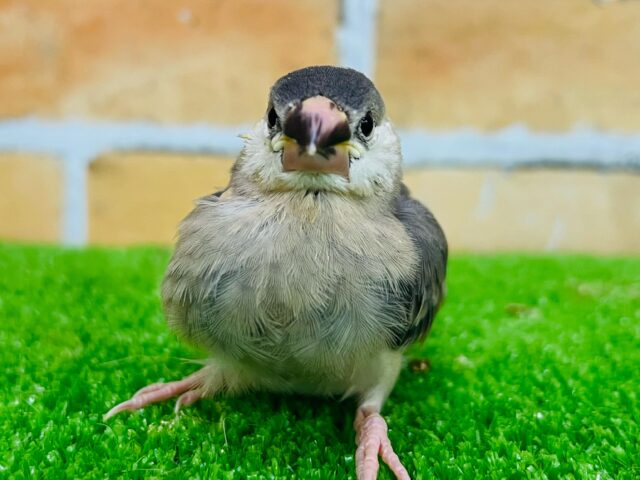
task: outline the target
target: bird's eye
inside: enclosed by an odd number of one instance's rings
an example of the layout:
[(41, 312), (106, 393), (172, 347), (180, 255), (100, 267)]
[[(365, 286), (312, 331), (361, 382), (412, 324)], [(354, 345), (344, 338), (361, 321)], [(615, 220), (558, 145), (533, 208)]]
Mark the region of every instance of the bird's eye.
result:
[(267, 120), (269, 128), (273, 128), (277, 125), (278, 121), (278, 117), (274, 107), (272, 107), (269, 111), (267, 116)]
[(367, 114), (361, 119), (359, 127), (361, 132), (365, 137), (369, 137), (373, 131), (374, 125), (374, 121), (371, 112), (367, 112)]

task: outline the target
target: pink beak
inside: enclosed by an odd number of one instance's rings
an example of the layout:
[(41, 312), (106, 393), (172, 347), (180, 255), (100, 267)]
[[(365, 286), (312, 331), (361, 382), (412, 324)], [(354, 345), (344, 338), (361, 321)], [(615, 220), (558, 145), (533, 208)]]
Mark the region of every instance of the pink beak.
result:
[(305, 171), (321, 173), (335, 173), (349, 179), (349, 156), (345, 145), (341, 145), (348, 141), (351, 135), (346, 114), (331, 100), (322, 96), (315, 96), (305, 100), (299, 105), (286, 117), (284, 125), (284, 135), (295, 142), (286, 143), (283, 154), (283, 170), (288, 171)]

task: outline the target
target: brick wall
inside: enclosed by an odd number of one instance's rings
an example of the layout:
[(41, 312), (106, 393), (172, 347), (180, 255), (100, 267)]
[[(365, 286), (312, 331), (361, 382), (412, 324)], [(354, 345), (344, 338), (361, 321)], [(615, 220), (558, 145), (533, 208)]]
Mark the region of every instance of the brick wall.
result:
[(618, 253), (640, 251), (640, 1), (598, 3), (587, 0), (442, 0), (244, 1), (220, 0), (154, 1), (96, 0), (92, 2), (0, 0), (0, 239), (53, 242), (113, 244), (171, 243), (178, 221), (190, 210), (193, 199), (226, 185), (231, 162), (241, 143), (234, 137), (264, 112), (269, 85), (283, 73), (308, 64), (349, 64), (371, 75), (385, 98), (389, 114), (400, 130), (405, 148), (407, 184), (440, 218), (455, 250), (561, 250)]
[(592, 0), (433, 0), (422, 2), (410, 0), (381, 0), (380, 5), (378, 58), (376, 76), (394, 118), (401, 126), (441, 128), (453, 128), (465, 125), (494, 130), (520, 121), (537, 131), (566, 130), (586, 122), (598, 128), (636, 132), (640, 130), (640, 2), (634, 0), (597, 3)]

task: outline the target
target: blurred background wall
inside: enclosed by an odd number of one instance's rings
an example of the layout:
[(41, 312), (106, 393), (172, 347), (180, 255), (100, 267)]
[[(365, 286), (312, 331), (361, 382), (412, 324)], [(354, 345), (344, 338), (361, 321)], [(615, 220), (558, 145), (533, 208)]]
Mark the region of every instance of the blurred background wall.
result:
[(311, 64), (341, 64), (360, 69), (372, 77), (386, 100), (388, 113), (400, 131), (404, 143), (406, 184), (442, 221), (454, 250), (512, 250), (640, 253), (640, 1), (544, 0), (264, 0), (139, 0), (0, 0), (0, 239), (73, 244), (172, 243), (178, 221), (190, 210), (194, 199), (227, 185), (231, 163), (242, 145), (237, 136), (264, 113), (268, 88), (282, 73)]

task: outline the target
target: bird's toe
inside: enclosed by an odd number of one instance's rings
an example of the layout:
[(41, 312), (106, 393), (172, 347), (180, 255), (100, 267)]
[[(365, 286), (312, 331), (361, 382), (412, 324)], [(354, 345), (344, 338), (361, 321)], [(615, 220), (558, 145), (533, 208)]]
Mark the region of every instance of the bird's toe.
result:
[(371, 413), (359, 416), (356, 420), (356, 439), (358, 446), (356, 452), (356, 471), (358, 480), (375, 480), (379, 469), (378, 456), (387, 464), (398, 480), (410, 480), (409, 474), (392, 448), (387, 432), (387, 425), (384, 419), (377, 413)]

